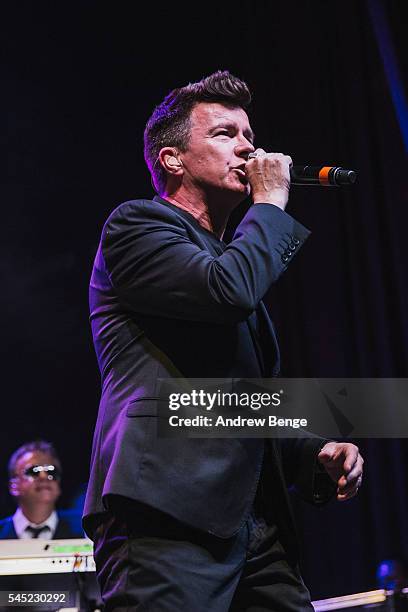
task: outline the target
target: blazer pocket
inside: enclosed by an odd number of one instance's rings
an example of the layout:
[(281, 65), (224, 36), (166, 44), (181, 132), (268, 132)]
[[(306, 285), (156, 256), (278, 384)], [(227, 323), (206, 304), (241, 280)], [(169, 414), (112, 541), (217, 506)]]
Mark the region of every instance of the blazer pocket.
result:
[(153, 397), (143, 397), (136, 400), (129, 402), (126, 408), (126, 416), (129, 417), (154, 416), (154, 417), (158, 416), (158, 406), (159, 398)]

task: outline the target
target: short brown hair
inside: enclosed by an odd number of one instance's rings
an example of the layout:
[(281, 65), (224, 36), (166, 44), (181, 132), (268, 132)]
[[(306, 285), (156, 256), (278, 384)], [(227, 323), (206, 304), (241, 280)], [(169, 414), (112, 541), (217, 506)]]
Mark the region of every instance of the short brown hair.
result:
[(24, 444), (17, 449), (11, 456), (9, 460), (8, 467), (9, 475), (11, 479), (16, 475), (15, 471), (18, 460), (24, 455), (29, 452), (33, 452), (37, 451), (45, 453), (50, 455), (54, 459), (60, 469), (61, 469), (61, 464), (59, 458), (53, 445), (49, 442), (42, 440), (35, 440)]
[(228, 71), (218, 71), (194, 83), (190, 83), (169, 93), (163, 101), (154, 110), (146, 125), (144, 133), (144, 156), (155, 187), (160, 194), (164, 191), (167, 180), (166, 172), (160, 163), (157, 163), (160, 150), (165, 146), (176, 147), (182, 152), (186, 150), (190, 136), (190, 117), (194, 106), (201, 102), (208, 102), (221, 103), (235, 107), (247, 108), (251, 101), (251, 94), (246, 83), (233, 75)]

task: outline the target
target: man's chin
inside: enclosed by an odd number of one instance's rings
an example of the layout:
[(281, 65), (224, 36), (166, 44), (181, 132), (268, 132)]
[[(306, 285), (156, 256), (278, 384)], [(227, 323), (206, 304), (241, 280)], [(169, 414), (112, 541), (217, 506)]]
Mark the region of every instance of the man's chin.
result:
[(242, 177), (237, 177), (237, 179), (231, 183), (230, 183), (229, 187), (232, 192), (239, 194), (241, 194), (243, 198), (245, 198), (249, 196), (250, 192), (250, 186), (249, 182)]
[(36, 494), (36, 499), (40, 502), (44, 503), (48, 503), (56, 501), (57, 497), (54, 491), (43, 489), (45, 490), (38, 491)]

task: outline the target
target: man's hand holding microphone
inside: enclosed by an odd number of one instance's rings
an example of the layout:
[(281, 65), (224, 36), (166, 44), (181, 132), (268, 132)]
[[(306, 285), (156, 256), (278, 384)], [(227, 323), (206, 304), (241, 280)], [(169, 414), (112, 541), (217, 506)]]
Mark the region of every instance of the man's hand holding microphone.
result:
[(259, 147), (255, 152), (249, 154), (245, 169), (245, 172), (251, 187), (251, 196), (254, 204), (261, 203), (268, 203), (273, 204), (284, 210), (288, 201), (290, 185), (290, 168), (292, 165), (292, 161), (291, 157), (280, 153), (268, 153)]

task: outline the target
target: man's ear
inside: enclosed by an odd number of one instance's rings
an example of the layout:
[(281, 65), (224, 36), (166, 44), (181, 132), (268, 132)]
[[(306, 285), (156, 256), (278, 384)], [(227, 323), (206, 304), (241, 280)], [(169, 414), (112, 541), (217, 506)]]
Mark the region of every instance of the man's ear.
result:
[(18, 479), (16, 478), (11, 478), (9, 481), (9, 492), (13, 497), (17, 497), (19, 496), (19, 492)]
[(165, 147), (160, 150), (158, 158), (161, 164), (166, 171), (173, 176), (182, 175), (184, 171), (183, 168), (183, 163), (181, 159), (178, 151), (173, 147)]

